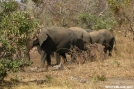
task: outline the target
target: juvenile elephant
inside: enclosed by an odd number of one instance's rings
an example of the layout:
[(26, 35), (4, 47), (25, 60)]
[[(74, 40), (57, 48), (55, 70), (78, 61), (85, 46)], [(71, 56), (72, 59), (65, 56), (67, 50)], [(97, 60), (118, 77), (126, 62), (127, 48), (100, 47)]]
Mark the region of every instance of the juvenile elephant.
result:
[(115, 40), (115, 38), (113, 34), (109, 31), (105, 29), (99, 29), (101, 30), (89, 32), (90, 35), (93, 43), (98, 43), (104, 46), (105, 48), (104, 47), (104, 51), (106, 54), (108, 50), (109, 52), (109, 54), (107, 55), (111, 56), (111, 54)]
[[(41, 51), (41, 67), (43, 67), (46, 59), (48, 63), (49, 66), (51, 62), (50, 55), (50, 54), (53, 50), (53, 52), (56, 52), (60, 54), (64, 54), (70, 51), (68, 50), (74, 46), (78, 46), (76, 47), (80, 48), (79, 43), (79, 38), (77, 38), (77, 36), (73, 31), (68, 29), (68, 28), (59, 27), (47, 28), (44, 27), (38, 35), (37, 38), (32, 41), (35, 45), (39, 45), (40, 45)], [(30, 43), (29, 48), (31, 49), (34, 45), (31, 45)]]

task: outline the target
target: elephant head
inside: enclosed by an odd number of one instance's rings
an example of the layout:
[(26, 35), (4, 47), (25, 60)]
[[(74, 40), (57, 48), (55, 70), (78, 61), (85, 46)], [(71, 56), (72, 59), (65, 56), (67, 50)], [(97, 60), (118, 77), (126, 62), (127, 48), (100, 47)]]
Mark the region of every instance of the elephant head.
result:
[(42, 46), (43, 43), (46, 39), (47, 41), (48, 35), (44, 32), (43, 31), (39, 33), (37, 37), (38, 41), (40, 46)]
[[(27, 44), (27, 48), (29, 51), (35, 46), (36, 46), (40, 45), (39, 42), (38, 38), (41, 38), (37, 36), (41, 36), (39, 35), (41, 31), (39, 29), (38, 31), (34, 33), (33, 37), (28, 38)], [(44, 38), (40, 39), (40, 42), (42, 42), (41, 45), (43, 42), (42, 41), (43, 39)]]

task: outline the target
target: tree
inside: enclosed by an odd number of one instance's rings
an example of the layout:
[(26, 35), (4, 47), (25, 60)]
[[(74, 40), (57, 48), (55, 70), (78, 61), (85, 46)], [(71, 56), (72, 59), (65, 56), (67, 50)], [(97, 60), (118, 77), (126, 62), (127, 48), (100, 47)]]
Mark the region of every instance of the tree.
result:
[(115, 18), (118, 24), (118, 29), (124, 32), (124, 36), (127, 37), (128, 37), (134, 40), (134, 25), (133, 27), (134, 22), (134, 18), (133, 13), (134, 15), (133, 9), (134, 5), (133, 7), (134, 1), (132, 0), (107, 0), (108, 3), (111, 11), (113, 14), (113, 15)]
[[(39, 21), (36, 19), (32, 17), (31, 17), (29, 13), (25, 11), (19, 11), (19, 6), (17, 2), (13, 0), (4, 0), (6, 1), (1, 1), (0, 4), (1, 9), (0, 16), (0, 33), (1, 37), (0, 38), (0, 42), (2, 45), (2, 50), (4, 53), (4, 55), (0, 55), (0, 80), (3, 80), (5, 76), (6, 76), (9, 71), (12, 71), (17, 72), (20, 67), (24, 67), (28, 65), (30, 63), (25, 60), (20, 60), (23, 59), (28, 59), (29, 57), (29, 55), (27, 47), (27, 42), (29, 38), (33, 33), (34, 31), (38, 29), (39, 25)], [(22, 55), (26, 55), (26, 57), (22, 57)], [(13, 56), (16, 55), (16, 57)]]
[(8, 53), (9, 58), (13, 59), (13, 55), (16, 54), (17, 56), (17, 58), (21, 58), (21, 54), (19, 53), (25, 53), (27, 49), (26, 48), (26, 44), (28, 43), (26, 43), (29, 37), (29, 35), (31, 35), (34, 30), (34, 28), (38, 27), (38, 21), (30, 16), (27, 12), (21, 11), (18, 10), (17, 2), (13, 1), (8, 2), (4, 1), (5, 2), (1, 2), (1, 7), (3, 8), (3, 12), (1, 13), (1, 17), (0, 32), (1, 36), (0, 40), (3, 44), (3, 45), (5, 48), (7, 55)]

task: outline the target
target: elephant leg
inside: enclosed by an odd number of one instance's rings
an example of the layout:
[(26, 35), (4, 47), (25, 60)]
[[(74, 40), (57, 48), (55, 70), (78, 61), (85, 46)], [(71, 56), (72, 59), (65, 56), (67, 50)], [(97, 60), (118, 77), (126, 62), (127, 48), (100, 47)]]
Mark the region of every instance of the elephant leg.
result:
[(109, 49), (108, 47), (109, 52), (109, 56), (112, 56), (111, 52), (112, 54), (113, 45), (114, 47), (115, 38), (112, 38), (109, 44)]
[(59, 53), (56, 53), (56, 65), (60, 64), (60, 57)]
[(104, 49), (104, 53), (107, 54), (108, 46), (107, 42), (106, 41), (105, 39), (103, 43)]
[(51, 52), (51, 57), (54, 57), (54, 52)]
[(104, 51), (107, 55), (107, 47), (104, 47)]
[(46, 57), (48, 67), (49, 66), (51, 65), (51, 58), (49, 53)]
[(111, 51), (109, 51), (109, 56), (112, 56)]
[(45, 51), (42, 50), (41, 53), (41, 66), (39, 67), (43, 68), (44, 66), (47, 55), (45, 52)]
[(110, 47), (108, 48), (109, 52), (108, 56), (112, 56), (111, 52), (112, 54), (112, 47)]
[(64, 61), (65, 64), (67, 61), (66, 54), (64, 53), (60, 53), (60, 54), (62, 57)]
[(41, 55), (42, 50), (39, 44), (37, 47), (37, 49), (39, 54)]

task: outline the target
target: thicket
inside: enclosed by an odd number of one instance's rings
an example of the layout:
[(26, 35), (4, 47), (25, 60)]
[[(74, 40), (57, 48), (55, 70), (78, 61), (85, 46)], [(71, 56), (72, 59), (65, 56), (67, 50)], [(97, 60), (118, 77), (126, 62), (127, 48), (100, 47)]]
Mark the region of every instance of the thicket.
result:
[(32, 7), (34, 8), (30, 9), (27, 6), (26, 8), (27, 10), (32, 10), (32, 12), (31, 12), (34, 17), (39, 18), (43, 25), (48, 26), (61, 26), (66, 27), (79, 26), (83, 28), (97, 30), (103, 28), (105, 28), (109, 30), (113, 30), (114, 26), (116, 25), (116, 21), (114, 17), (112, 12), (111, 12), (107, 1), (103, 0), (76, 0), (78, 1), (70, 0), (31, 0), (33, 1), (27, 0), (27, 2), (25, 2), (25, 4), (30, 5), (34, 6)]
[(134, 1), (132, 0), (117, 0), (119, 1), (113, 0), (107, 0), (109, 7), (112, 12), (115, 19), (118, 25), (116, 28), (117, 29), (123, 32), (124, 32), (124, 36), (126, 37), (130, 37), (129, 38), (134, 40), (134, 24), (133, 26), (134, 22), (134, 18), (133, 13), (134, 15), (134, 8), (133, 10), (134, 6)]
[[(27, 42), (29, 38), (34, 31), (38, 26), (39, 25), (37, 20), (31, 17), (28, 12), (18, 10), (19, 6), (17, 2), (13, 0), (9, 0), (7, 1), (0, 1), (0, 35), (0, 42), (1, 46), (0, 55), (0, 80), (4, 80), (3, 79), (7, 74), (8, 71), (13, 70), (11, 71), (15, 72), (20, 68), (18, 67), (22, 67), (22, 65), (29, 65), (30, 63), (28, 60), (30, 56), (27, 47)], [(24, 59), (28, 59), (26, 60)]]

